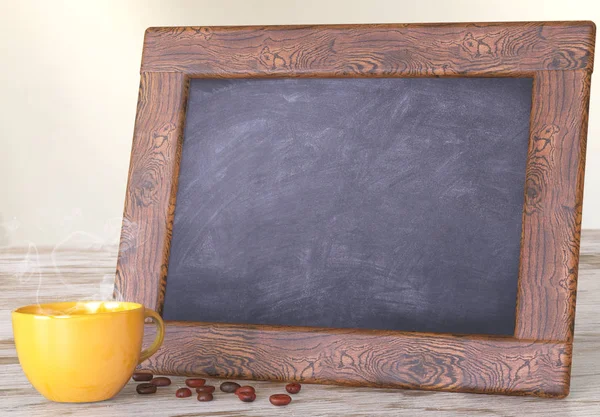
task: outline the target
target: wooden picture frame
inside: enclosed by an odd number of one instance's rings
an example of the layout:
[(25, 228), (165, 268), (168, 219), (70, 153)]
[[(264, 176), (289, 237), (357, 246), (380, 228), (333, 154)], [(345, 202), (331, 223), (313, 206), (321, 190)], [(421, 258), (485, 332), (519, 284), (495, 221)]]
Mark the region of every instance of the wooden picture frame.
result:
[(186, 109), (189, 78), (299, 77), (533, 77), (533, 95), (523, 217), (515, 334), (511, 337), (418, 333), (389, 331), (181, 322), (167, 322), (165, 342), (157, 354), (145, 363), (145, 367), (157, 373), (179, 375), (205, 375), (219, 377), (451, 391), (565, 397), (569, 392), (581, 221), (588, 110), (596, 26), (591, 22), (539, 22), (531, 23), (497, 23), (231, 27), (149, 28), (145, 34), (140, 89), (114, 294), (162, 312)]

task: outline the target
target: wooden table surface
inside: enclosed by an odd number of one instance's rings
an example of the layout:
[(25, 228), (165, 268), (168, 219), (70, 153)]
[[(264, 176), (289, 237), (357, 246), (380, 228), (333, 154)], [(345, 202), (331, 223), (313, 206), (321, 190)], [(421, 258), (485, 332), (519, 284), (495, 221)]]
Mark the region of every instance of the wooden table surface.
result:
[(0, 416), (116, 416), (137, 415), (146, 417), (159, 416), (381, 416), (452, 416), (459, 415), (482, 416), (600, 416), (600, 317), (598, 305), (600, 301), (600, 231), (584, 231), (582, 238), (571, 390), (570, 396), (563, 400), (534, 398), (385, 389), (353, 388), (304, 384), (302, 390), (288, 407), (277, 408), (270, 405), (268, 395), (283, 391), (284, 383), (252, 382), (257, 389), (257, 400), (253, 403), (243, 403), (231, 395), (217, 393), (213, 402), (201, 403), (194, 398), (178, 399), (174, 394), (176, 389), (183, 385), (183, 377), (172, 377), (173, 384), (150, 396), (140, 396), (135, 393), (135, 383), (130, 383), (113, 399), (99, 403), (77, 404), (62, 404), (49, 402), (35, 391), (22, 372), (16, 356), (9, 311), (21, 305), (62, 300), (109, 299), (112, 295), (117, 249), (113, 247), (101, 247), (69, 250), (46, 248), (0, 248)]

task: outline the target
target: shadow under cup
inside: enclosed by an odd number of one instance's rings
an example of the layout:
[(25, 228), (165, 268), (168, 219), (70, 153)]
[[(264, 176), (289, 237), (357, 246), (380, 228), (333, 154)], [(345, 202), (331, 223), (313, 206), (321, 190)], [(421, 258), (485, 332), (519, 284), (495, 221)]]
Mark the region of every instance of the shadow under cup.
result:
[[(156, 352), (162, 343), (164, 335), (164, 323), (157, 313), (137, 303), (108, 301), (86, 301), (42, 304), (22, 307), (12, 312), (13, 333), (18, 357), (22, 368), (29, 381), (47, 399), (59, 402), (93, 402), (109, 399), (116, 395), (128, 381), (138, 364)], [(157, 338), (150, 347), (142, 352), (145, 317), (152, 318), (157, 327)]]

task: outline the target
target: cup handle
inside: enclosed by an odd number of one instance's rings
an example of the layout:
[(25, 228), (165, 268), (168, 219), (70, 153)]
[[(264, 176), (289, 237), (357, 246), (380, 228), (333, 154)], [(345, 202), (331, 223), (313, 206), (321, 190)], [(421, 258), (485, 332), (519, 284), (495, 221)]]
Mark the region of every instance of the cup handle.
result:
[(161, 317), (154, 311), (150, 309), (145, 308), (144, 314), (145, 318), (151, 318), (157, 329), (157, 334), (155, 339), (151, 346), (141, 352), (140, 357), (138, 364), (142, 363), (144, 361), (149, 358), (158, 350), (162, 343), (164, 338), (164, 323)]

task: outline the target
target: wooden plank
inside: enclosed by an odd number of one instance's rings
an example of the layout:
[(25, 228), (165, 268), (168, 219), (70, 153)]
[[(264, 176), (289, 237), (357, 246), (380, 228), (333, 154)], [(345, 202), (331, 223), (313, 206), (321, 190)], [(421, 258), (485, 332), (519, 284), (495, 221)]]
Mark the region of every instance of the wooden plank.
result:
[(142, 72), (180, 72), (199, 77), (313, 76), (459, 76), (514, 75), (543, 70), (567, 70), (584, 69), (592, 72), (595, 29), (593, 22), (534, 22), (528, 23), (412, 24), (225, 27), (149, 28), (146, 33), (142, 63)]
[(531, 134), (527, 167), (517, 314), (515, 337), (524, 339), (568, 341), (572, 339), (577, 280), (582, 209), (584, 172), (590, 84), (590, 73), (583, 71), (571, 71), (557, 72), (545, 71), (536, 74), (534, 80), (533, 107), (531, 117)]
[[(176, 322), (167, 322), (163, 348), (143, 366), (151, 370), (174, 375), (201, 375), (224, 378), (259, 380), (290, 381), (357, 386), (388, 387), (471, 392), (561, 397), (568, 394), (571, 347), (568, 343), (527, 342), (505, 337), (458, 337), (450, 335), (329, 329), (307, 331), (299, 328), (268, 326), (245, 326)], [(151, 342), (153, 335), (151, 331), (146, 334), (146, 342)]]
[(141, 77), (140, 89), (125, 204), (116, 280), (117, 296), (124, 300), (139, 302), (158, 311), (162, 308), (167, 264), (168, 260), (176, 191), (187, 96), (187, 85), (182, 74), (172, 73), (144, 73)]

